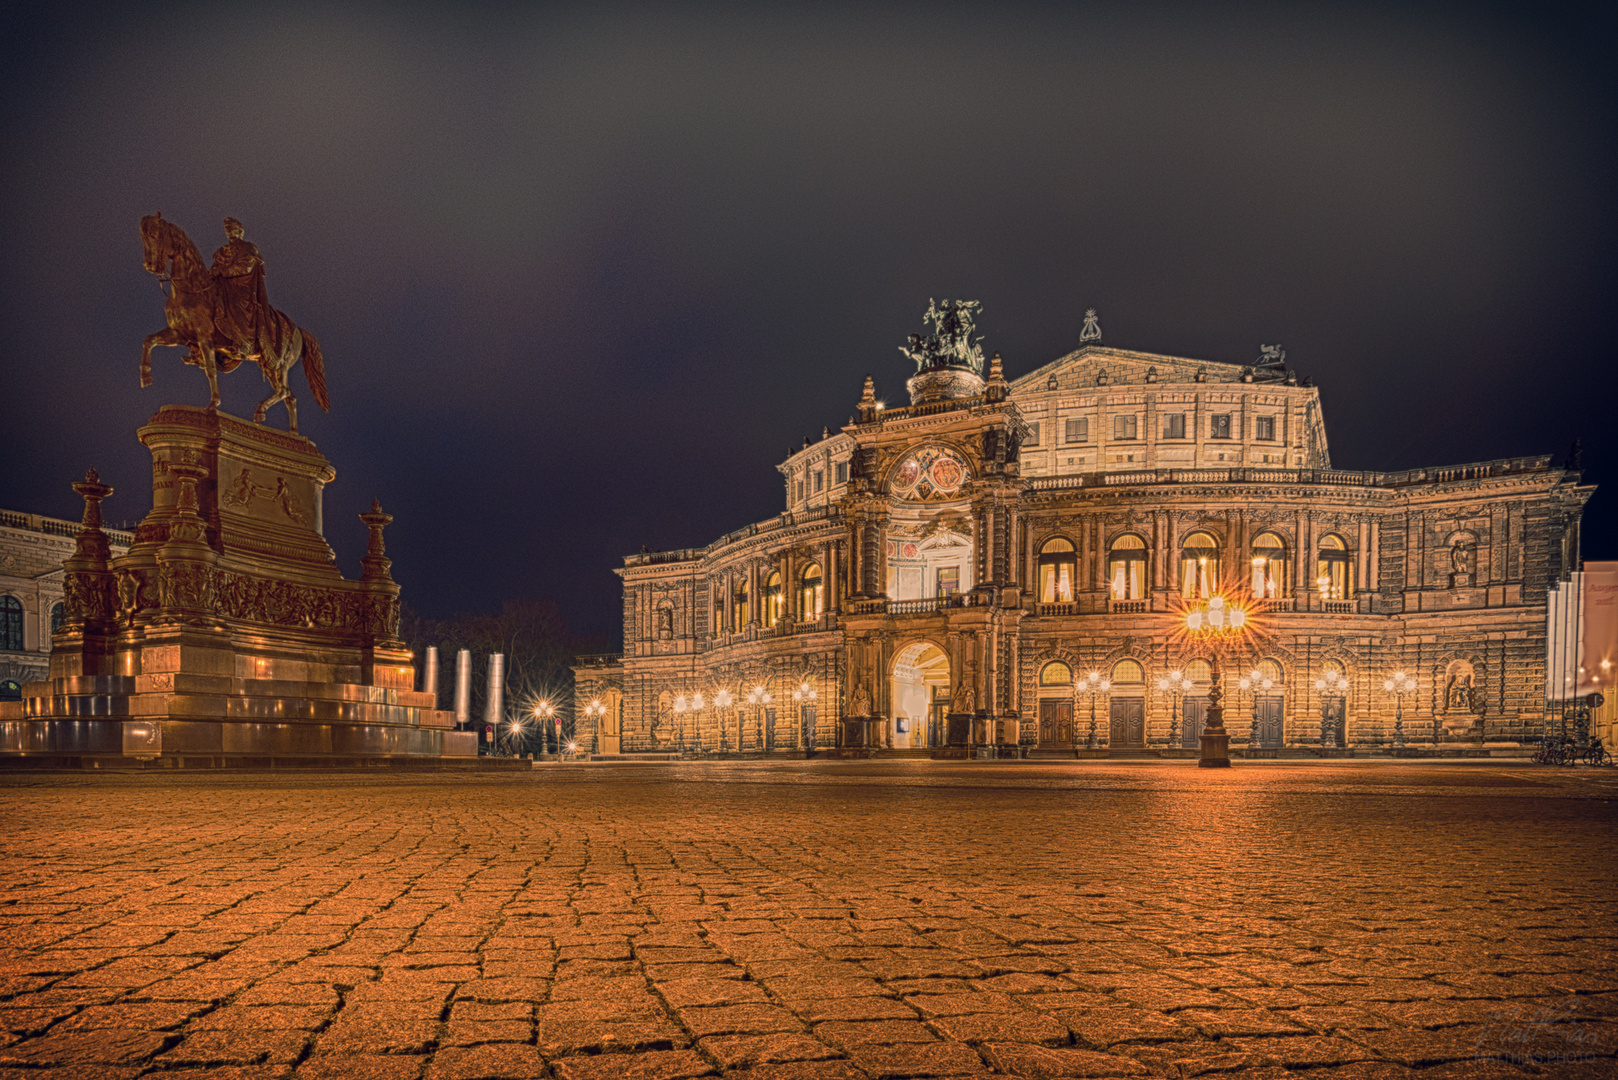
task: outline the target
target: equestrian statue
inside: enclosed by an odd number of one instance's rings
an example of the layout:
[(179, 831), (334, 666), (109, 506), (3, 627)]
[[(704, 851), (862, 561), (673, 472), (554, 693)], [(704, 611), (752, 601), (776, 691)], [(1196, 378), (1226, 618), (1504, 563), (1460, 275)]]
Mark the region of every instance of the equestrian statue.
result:
[(255, 245), (246, 240), (241, 222), (226, 217), (227, 244), (216, 252), (211, 266), (205, 266), (200, 253), (184, 231), (157, 213), (141, 218), (145, 269), (167, 284), (165, 310), (168, 327), (146, 337), (140, 369), (141, 387), (151, 385), (150, 355), (154, 346), (188, 346), (186, 363), (202, 367), (210, 384), (210, 410), (221, 404), (216, 373), (232, 371), (247, 358), (257, 362), (272, 392), (255, 410), (253, 421), (263, 423), (268, 408), (279, 401), (285, 404), (291, 432), (297, 433), (296, 399), (289, 386), (288, 373), (301, 356), (310, 390), (323, 410), (330, 411), (322, 359), (318, 340), (268, 304), (262, 259)]

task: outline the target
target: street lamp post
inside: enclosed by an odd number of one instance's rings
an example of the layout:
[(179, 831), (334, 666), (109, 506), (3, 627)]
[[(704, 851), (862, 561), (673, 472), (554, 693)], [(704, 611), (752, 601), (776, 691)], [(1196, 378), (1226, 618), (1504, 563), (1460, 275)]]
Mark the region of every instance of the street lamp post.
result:
[(755, 687), (748, 695), (746, 699), (748, 703), (754, 706), (755, 718), (755, 747), (761, 750), (765, 749), (762, 728), (762, 720), (763, 708), (769, 704), (773, 699), (765, 687), (761, 685)]
[(1383, 682), (1384, 690), (1394, 694), (1396, 699), (1396, 719), (1392, 745), (1396, 750), (1406, 746), (1402, 722), (1402, 697), (1407, 693), (1413, 693), (1417, 688), (1417, 681), (1402, 672), (1397, 672)]
[(1184, 694), (1193, 686), (1182, 670), (1173, 670), (1168, 676), (1160, 678), (1157, 683), (1158, 692), (1170, 695), (1171, 701), (1170, 726), (1168, 741), (1169, 750), (1175, 749), (1180, 740), (1179, 727), (1181, 712), (1180, 704)]
[(684, 716), (689, 711), (690, 705), (684, 694), (677, 696), (673, 706), (676, 717), (677, 748), (682, 757), (685, 751), (684, 734)]
[(706, 709), (706, 701), (704, 695), (700, 692), (696, 692), (691, 699), (691, 709), (694, 714), (694, 721), (696, 728), (696, 748), (699, 754), (706, 752), (701, 722), (702, 710)]
[[(722, 688), (715, 694), (714, 701), (719, 730), (719, 752), (723, 754), (728, 752), (726, 736), (727, 736), (724, 712), (733, 702), (728, 690)], [(738, 733), (738, 744), (740, 744), (740, 733)]]
[(1323, 748), (1337, 748), (1337, 725), (1333, 722), (1331, 714), (1331, 702), (1334, 697), (1346, 707), (1346, 693), (1349, 687), (1348, 681), (1342, 673), (1329, 667), (1315, 682), (1315, 687), (1321, 696), (1321, 744)]
[(1185, 615), (1185, 629), (1191, 638), (1208, 646), (1212, 659), (1206, 722), (1200, 738), (1199, 767), (1230, 767), (1229, 736), (1223, 724), (1222, 691), (1221, 687), (1223, 655), (1231, 644), (1243, 636), (1248, 618), (1242, 607), (1229, 605), (1224, 596), (1216, 595), (1193, 605)]
[(1096, 705), (1098, 696), (1110, 691), (1110, 680), (1101, 676), (1099, 672), (1092, 671), (1083, 679), (1076, 679), (1075, 684), (1076, 692), (1089, 697), (1090, 707), (1089, 725), (1086, 740), (1086, 747), (1090, 750), (1098, 749), (1098, 738), (1096, 724)]
[[(601, 752), (601, 737), (600, 730), (602, 719), (607, 711), (605, 704), (597, 699), (591, 701), (584, 709), (585, 715), (593, 720), (594, 725), (595, 741), (597, 752)], [(575, 741), (579, 734), (575, 731)]]
[(1251, 691), (1252, 725), (1249, 738), (1249, 749), (1260, 747), (1259, 722), (1257, 700), (1260, 690), (1269, 691), (1273, 686), (1273, 680), (1265, 676), (1259, 670), (1255, 670), (1240, 680), (1239, 685), (1241, 691)]
[(798, 731), (799, 749), (810, 750), (814, 749), (803, 745), (804, 739), (802, 713), (802, 708), (813, 703), (817, 698), (817, 691), (809, 681), (805, 678), (793, 692), (793, 700), (798, 703), (800, 709), (796, 724)]
[[(555, 715), (555, 707), (548, 701), (542, 701), (533, 709), (533, 715), (540, 728), (542, 740), (548, 736), (548, 728), (545, 722)], [(543, 744), (540, 752), (545, 753)]]

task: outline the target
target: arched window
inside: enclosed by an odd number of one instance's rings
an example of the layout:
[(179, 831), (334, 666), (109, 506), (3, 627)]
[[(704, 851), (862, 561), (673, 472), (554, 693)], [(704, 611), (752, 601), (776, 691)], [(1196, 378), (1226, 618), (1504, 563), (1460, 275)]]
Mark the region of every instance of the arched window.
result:
[(1147, 547), (1143, 539), (1133, 534), (1124, 534), (1114, 539), (1109, 550), (1109, 576), (1111, 595), (1114, 600), (1131, 600), (1143, 598)]
[(732, 587), (731, 610), (731, 631), (740, 633), (747, 625), (749, 617), (749, 598), (747, 582), (744, 578), (735, 580)]
[(1114, 685), (1123, 684), (1128, 685), (1143, 684), (1145, 680), (1143, 667), (1138, 661), (1126, 658), (1118, 661), (1112, 670), (1111, 681)]
[(0, 701), (13, 701), (21, 699), (21, 687), (19, 681), (9, 680), (0, 681)]
[(1287, 555), (1284, 541), (1275, 532), (1262, 532), (1254, 539), (1251, 552), (1252, 560), (1252, 595), (1256, 598), (1275, 598), (1286, 594), (1287, 576)]
[(1209, 598), (1217, 592), (1219, 580), (1219, 556), (1218, 541), (1210, 533), (1198, 531), (1191, 534), (1185, 539), (1181, 555), (1181, 593), (1184, 598)]
[(1327, 534), (1320, 539), (1317, 563), (1316, 585), (1324, 601), (1342, 601), (1351, 596), (1354, 589), (1352, 555), (1343, 539), (1335, 534)]
[(1072, 681), (1072, 671), (1068, 665), (1060, 661), (1052, 661), (1044, 666), (1040, 673), (1039, 680), (1041, 686), (1069, 686)]
[(64, 617), (64, 606), (60, 601), (52, 605), (50, 609), (50, 631), (53, 636), (59, 630)]
[(780, 621), (783, 600), (781, 577), (780, 572), (772, 572), (765, 581), (761, 593), (761, 624), (766, 627), (773, 627)]
[(1063, 538), (1057, 537), (1048, 540), (1042, 545), (1038, 558), (1039, 586), (1039, 598), (1042, 603), (1065, 603), (1074, 601), (1074, 585), (1076, 578), (1076, 554), (1074, 544)]
[(23, 625), (23, 609), (21, 603), (14, 597), (8, 595), (0, 598), (0, 649), (7, 650), (20, 651), (24, 648)]
[(1212, 677), (1212, 669), (1210, 663), (1203, 659), (1192, 659), (1185, 667), (1185, 678), (1194, 684), (1203, 685), (1210, 684)]
[(824, 609), (823, 579), (820, 567), (817, 563), (811, 563), (801, 571), (799, 582), (799, 617), (806, 621), (820, 618)]
[(1284, 681), (1282, 668), (1274, 659), (1263, 659), (1256, 665), (1254, 670), (1261, 679), (1266, 678), (1270, 679), (1276, 688), (1280, 688)]

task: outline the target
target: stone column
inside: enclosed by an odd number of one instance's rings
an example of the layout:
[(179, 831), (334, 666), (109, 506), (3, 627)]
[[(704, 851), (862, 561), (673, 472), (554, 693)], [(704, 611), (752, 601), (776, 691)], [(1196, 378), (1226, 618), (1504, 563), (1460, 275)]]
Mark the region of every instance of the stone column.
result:
[(1373, 519), (1368, 526), (1368, 551), (1367, 569), (1368, 587), (1370, 591), (1375, 592), (1380, 589), (1380, 521)]

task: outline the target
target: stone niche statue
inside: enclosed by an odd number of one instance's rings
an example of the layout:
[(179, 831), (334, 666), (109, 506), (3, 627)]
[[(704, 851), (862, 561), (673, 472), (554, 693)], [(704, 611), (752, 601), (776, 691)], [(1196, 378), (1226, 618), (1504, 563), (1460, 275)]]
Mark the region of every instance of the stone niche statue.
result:
[(1475, 666), (1470, 660), (1458, 659), (1450, 663), (1446, 670), (1443, 708), (1447, 714), (1474, 714), (1482, 711), (1479, 707), (1481, 701)]
[(1469, 587), (1475, 583), (1476, 553), (1476, 541), (1462, 534), (1453, 540), (1450, 550), (1450, 558), (1452, 569), (1450, 579), (1452, 588)]

